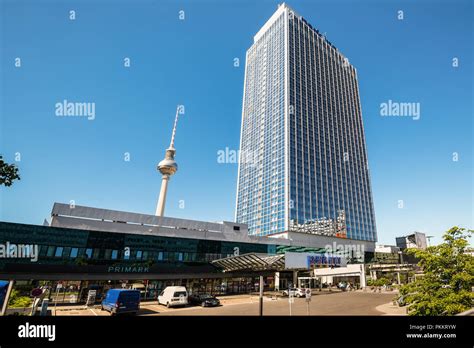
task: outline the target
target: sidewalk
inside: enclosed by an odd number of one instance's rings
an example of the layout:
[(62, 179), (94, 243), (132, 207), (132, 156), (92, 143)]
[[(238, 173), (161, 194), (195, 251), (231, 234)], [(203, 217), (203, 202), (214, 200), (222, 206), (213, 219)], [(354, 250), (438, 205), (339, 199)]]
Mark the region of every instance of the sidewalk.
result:
[[(246, 294), (229, 295), (219, 296), (215, 296), (220, 300), (222, 304), (237, 304), (259, 302), (259, 297), (258, 293)], [(56, 311), (86, 310), (88, 308), (100, 309), (100, 304), (96, 304), (88, 307), (84, 304), (58, 304)], [(288, 297), (282, 296), (281, 292), (264, 292), (264, 301), (270, 301), (278, 299), (287, 299)], [(313, 296), (335, 294), (342, 292), (338, 289), (333, 289), (332, 288), (330, 292), (329, 289), (323, 289), (320, 292), (319, 289), (313, 289), (312, 294)], [(153, 305), (157, 304), (157, 299), (148, 299), (146, 300), (141, 300), (141, 305), (144, 306), (149, 305)], [(54, 311), (54, 304), (48, 307)]]
[[(258, 301), (258, 294), (257, 296), (249, 294), (238, 295), (220, 296), (216, 297), (222, 302), (220, 303), (224, 304), (243, 303), (256, 302)], [(96, 304), (92, 306), (87, 306), (84, 304), (73, 304), (71, 305), (64, 305), (56, 307), (58, 311), (85, 310), (89, 308), (100, 309), (101, 305), (100, 304)], [(149, 299), (140, 301), (141, 306), (157, 305), (157, 300), (154, 299), (148, 300)], [(266, 300), (270, 300), (270, 296), (265, 295), (264, 298)], [(54, 305), (49, 308), (54, 310)]]

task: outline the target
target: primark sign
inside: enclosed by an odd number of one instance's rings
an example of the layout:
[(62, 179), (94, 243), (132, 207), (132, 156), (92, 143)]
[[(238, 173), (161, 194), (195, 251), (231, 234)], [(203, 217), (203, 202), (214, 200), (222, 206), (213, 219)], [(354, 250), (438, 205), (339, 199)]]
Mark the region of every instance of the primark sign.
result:
[(308, 253), (286, 252), (285, 255), (285, 269), (308, 269), (322, 267), (345, 267), (347, 263), (345, 257), (339, 255), (324, 253), (326, 254), (316, 253)]
[(121, 265), (117, 265), (115, 266), (109, 266), (108, 268), (108, 272), (111, 273), (148, 273), (149, 271), (149, 267), (145, 266), (135, 266)]

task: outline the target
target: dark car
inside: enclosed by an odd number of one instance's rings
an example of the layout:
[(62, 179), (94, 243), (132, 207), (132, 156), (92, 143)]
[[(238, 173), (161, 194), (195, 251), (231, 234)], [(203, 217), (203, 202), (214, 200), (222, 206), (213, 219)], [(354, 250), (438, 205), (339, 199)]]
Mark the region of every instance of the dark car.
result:
[(190, 304), (199, 305), (203, 307), (211, 307), (218, 306), (220, 305), (220, 301), (214, 296), (207, 294), (197, 294), (193, 295), (190, 295), (188, 299)]

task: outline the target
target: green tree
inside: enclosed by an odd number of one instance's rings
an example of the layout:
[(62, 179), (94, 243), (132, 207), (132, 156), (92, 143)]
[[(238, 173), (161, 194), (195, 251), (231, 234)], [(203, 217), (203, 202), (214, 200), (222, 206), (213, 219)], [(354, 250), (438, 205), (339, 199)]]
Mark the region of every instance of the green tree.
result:
[(0, 154), (0, 186), (3, 185), (7, 187), (12, 185), (13, 181), (16, 180), (20, 180), (20, 177), (18, 173), (18, 168), (13, 164), (9, 164), (4, 161), (2, 156)]
[(474, 257), (465, 252), (468, 245), (468, 240), (473, 231), (457, 227), (453, 227), (443, 235), (444, 243), (429, 247), (424, 250), (411, 249), (407, 251), (420, 260), (418, 264), (423, 270), (424, 275), (413, 282), (400, 287), (400, 292), (408, 306), (408, 314), (416, 316), (438, 316), (453, 315), (472, 308), (474, 297), (472, 290), (474, 283)]
[(10, 296), (9, 302), (8, 306), (14, 308), (25, 307), (29, 307), (32, 303), (32, 301), (30, 297), (26, 296), (21, 296), (18, 290), (13, 289)]

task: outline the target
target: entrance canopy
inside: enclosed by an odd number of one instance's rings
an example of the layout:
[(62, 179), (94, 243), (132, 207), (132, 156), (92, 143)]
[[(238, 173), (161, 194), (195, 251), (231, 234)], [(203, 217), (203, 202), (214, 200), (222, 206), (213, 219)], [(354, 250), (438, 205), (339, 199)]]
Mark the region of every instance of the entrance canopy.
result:
[(244, 271), (260, 271), (264, 270), (269, 271), (283, 271), (285, 268), (285, 254), (272, 255), (253, 253), (248, 253), (241, 255), (229, 257), (212, 261), (212, 264), (220, 268), (225, 272)]
[(344, 257), (327, 254), (306, 253), (286, 252), (284, 254), (272, 255), (257, 253), (248, 253), (241, 255), (232, 256), (212, 261), (210, 262), (215, 266), (221, 268), (224, 272), (247, 271), (274, 271), (276, 272), (288, 270), (308, 270), (314, 268), (332, 268), (346, 266), (346, 261)]

